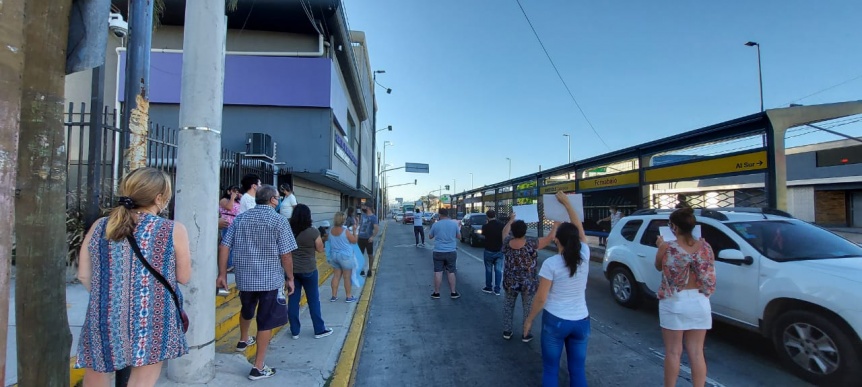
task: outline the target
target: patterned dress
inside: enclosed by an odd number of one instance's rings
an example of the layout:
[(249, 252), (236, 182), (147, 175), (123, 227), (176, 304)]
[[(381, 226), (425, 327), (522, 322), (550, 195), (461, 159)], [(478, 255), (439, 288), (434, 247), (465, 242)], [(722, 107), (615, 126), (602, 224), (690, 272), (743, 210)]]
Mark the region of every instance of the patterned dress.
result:
[(521, 249), (513, 249), (509, 247), (509, 243), (513, 238), (509, 235), (503, 242), (503, 246), (502, 251), (505, 257), (503, 281), (503, 288), (508, 292), (522, 292), (533, 296), (537, 290), (539, 281), (538, 276), (538, 239), (526, 236), (526, 243)]
[(690, 275), (694, 275), (698, 291), (708, 297), (714, 292), (716, 284), (714, 257), (713, 248), (704, 240), (700, 249), (694, 253), (690, 254), (683, 249), (677, 241), (667, 242), (668, 247), (667, 256), (662, 269), (662, 282), (659, 287), (658, 296), (660, 300), (665, 299), (682, 290), (687, 286)]
[[(89, 303), (78, 346), (76, 368), (91, 368), (99, 372), (112, 372), (130, 366), (139, 367), (182, 356), (189, 352), (179, 313), (170, 293), (141, 263), (126, 240), (119, 242), (110, 241), (105, 238), (106, 217), (98, 221), (88, 248), (93, 268)], [(181, 304), (183, 299), (176, 282), (176, 262), (173, 241), (173, 221), (143, 213), (133, 234), (145, 258), (177, 291)]]

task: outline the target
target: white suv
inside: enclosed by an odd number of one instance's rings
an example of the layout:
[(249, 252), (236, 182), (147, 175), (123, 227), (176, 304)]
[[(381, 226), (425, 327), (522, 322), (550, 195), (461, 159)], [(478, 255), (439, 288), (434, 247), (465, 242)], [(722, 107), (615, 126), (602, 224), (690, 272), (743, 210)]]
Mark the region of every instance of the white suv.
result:
[[(715, 252), (717, 287), (710, 299), (713, 313), (718, 319), (762, 334), (772, 340), (780, 360), (802, 378), (820, 385), (859, 385), (862, 375), (862, 247), (824, 229), (796, 219), (781, 211), (745, 208), (694, 210), (703, 235)], [(655, 298), (662, 274), (655, 270), (656, 241), (660, 227), (667, 226), (670, 210), (641, 210), (623, 219), (611, 230), (603, 262), (603, 269), (614, 298), (622, 306), (636, 308), (644, 296)]]

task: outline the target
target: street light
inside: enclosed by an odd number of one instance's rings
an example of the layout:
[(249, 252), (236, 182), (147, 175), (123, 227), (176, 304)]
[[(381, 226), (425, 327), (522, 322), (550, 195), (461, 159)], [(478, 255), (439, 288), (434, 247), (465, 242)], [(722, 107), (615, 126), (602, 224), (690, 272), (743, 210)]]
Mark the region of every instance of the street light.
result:
[(472, 172), (468, 174), (471, 176), (471, 189), (474, 189), (474, 181), (473, 179), (474, 175)]
[(392, 125), (387, 125), (389, 126), (382, 128), (384, 129), (379, 129), (374, 133), (377, 133), (385, 130), (392, 131)]
[(563, 136), (567, 138), (567, 143), (568, 155), (567, 162), (570, 163), (571, 163), (571, 154), (570, 139), (570, 135), (568, 134), (563, 134)]
[(387, 71), (383, 70), (377, 70), (373, 72), (373, 79), (374, 83), (384, 89), (385, 89), (387, 94), (391, 94), (392, 90), (391, 88), (388, 88), (382, 85), (378, 82), (376, 80), (376, 75), (379, 74), (383, 74)]
[(765, 111), (764, 110), (763, 93), (762, 70), (761, 61), (760, 44), (756, 42), (750, 41), (745, 43), (746, 46), (753, 47), (757, 47), (758, 67), (759, 80), (760, 94), (760, 98), (761, 112)]
[(505, 158), (508, 160), (508, 178), (511, 179), (511, 158), (507, 158), (509, 157)]

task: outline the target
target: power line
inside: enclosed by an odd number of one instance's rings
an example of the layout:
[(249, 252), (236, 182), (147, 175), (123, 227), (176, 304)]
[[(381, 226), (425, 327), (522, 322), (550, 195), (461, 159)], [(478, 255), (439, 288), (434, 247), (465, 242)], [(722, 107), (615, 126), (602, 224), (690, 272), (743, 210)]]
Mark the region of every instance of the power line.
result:
[(570, 88), (567, 84), (549, 53), (527, 14), (524, 8), (520, 2), (520, 0), (515, 0), (529, 25), (533, 33), (540, 45), (561, 82), (581, 114), (593, 132), (605, 146), (608, 150), (612, 150), (594, 127), (577, 100)]
[(846, 84), (854, 81), (858, 79), (862, 78), (862, 74), (859, 75), (834, 85), (828, 87), (810, 94), (792, 101), (786, 103), (781, 106), (788, 105), (792, 103), (797, 102), (810, 97)]

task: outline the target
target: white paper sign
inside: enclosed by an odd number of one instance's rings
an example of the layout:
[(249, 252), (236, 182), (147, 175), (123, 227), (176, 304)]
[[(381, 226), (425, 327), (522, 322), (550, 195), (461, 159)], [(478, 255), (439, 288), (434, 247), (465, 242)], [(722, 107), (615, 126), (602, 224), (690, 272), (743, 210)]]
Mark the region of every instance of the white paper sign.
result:
[[(678, 238), (673, 233), (669, 227), (660, 227), (659, 230), (660, 234), (665, 242), (675, 241)], [(701, 239), (701, 225), (696, 225), (692, 231), (692, 235), (695, 240)]]
[(532, 204), (528, 205), (523, 205), (513, 206), (513, 211), (516, 216), (516, 220), (521, 220), (527, 223), (535, 223), (539, 222), (538, 208), (536, 204)]
[[(569, 222), (570, 220), (568, 213), (563, 205), (559, 202), (554, 194), (543, 194), (544, 214), (545, 219), (562, 222)], [(582, 222), (584, 221), (583, 194), (568, 194), (569, 201)]]

